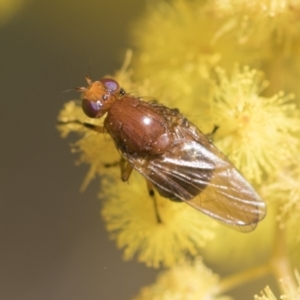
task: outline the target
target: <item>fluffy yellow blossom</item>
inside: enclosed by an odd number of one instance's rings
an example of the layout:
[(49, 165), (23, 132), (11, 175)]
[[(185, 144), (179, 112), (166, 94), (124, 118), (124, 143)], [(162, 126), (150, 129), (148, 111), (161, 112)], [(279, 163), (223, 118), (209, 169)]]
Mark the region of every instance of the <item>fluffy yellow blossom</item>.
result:
[(114, 181), (109, 177), (105, 177), (105, 184), (102, 179), (102, 185), (100, 196), (104, 201), (104, 206), (101, 213), (105, 221), (107, 229), (111, 234), (112, 238), (116, 239), (118, 247), (124, 248), (124, 259), (131, 259), (135, 254), (138, 260), (143, 262), (152, 267), (159, 267), (160, 265), (171, 266), (183, 260), (187, 254), (193, 256), (213, 238), (213, 231), (215, 223), (208, 218), (184, 203), (173, 202), (156, 194), (158, 212), (162, 222), (160, 224), (156, 218), (153, 199), (147, 193), (146, 182), (142, 176), (135, 172), (131, 176), (128, 184), (118, 181)]
[(293, 281), (289, 278), (281, 279), (280, 281), (280, 285), (282, 293), (282, 295), (278, 298), (276, 297), (268, 285), (263, 291), (262, 291), (260, 296), (256, 295), (255, 295), (254, 299), (257, 300), (280, 300), (278, 299), (285, 300), (298, 300), (300, 297), (300, 277), (298, 272), (296, 270), (295, 275), (296, 280), (296, 284), (295, 288), (293, 285), (294, 285)]
[(256, 295), (255, 295), (254, 299), (257, 300), (277, 300), (278, 298), (277, 299), (268, 285), (264, 290), (265, 291), (262, 291), (260, 296)]
[[(214, 125), (218, 125), (219, 129), (213, 138), (214, 142), (256, 187), (264, 195), (266, 186), (278, 180), (277, 185), (281, 183), (278, 177), (291, 163), (297, 165), (297, 154), (299, 147), (299, 114), (296, 103), (300, 97), (300, 86), (298, 82), (300, 75), (300, 63), (299, 48), (300, 34), (299, 1), (272, 1), (268, 0), (256, 1), (191, 1), (175, 0), (173, 1), (160, 1), (156, 6), (152, 5), (134, 28), (134, 40), (136, 47), (136, 57), (134, 61), (135, 78), (140, 80), (145, 78), (157, 86), (157, 99), (167, 105), (177, 107), (204, 132), (209, 132)], [(246, 237), (239, 237), (234, 233), (220, 227), (217, 231), (223, 239), (217, 238), (204, 249), (213, 262), (224, 263), (224, 269), (228, 269), (227, 261), (232, 258), (232, 250), (236, 253), (231, 262), (229, 269), (241, 267), (257, 259), (256, 263), (268, 257), (272, 251), (273, 240), (276, 236), (277, 212), (283, 201), (270, 195), (266, 198), (271, 202), (273, 207), (269, 205), (267, 218), (260, 224), (254, 233)], [(222, 247), (225, 241), (240, 241), (232, 247)], [(290, 204), (289, 196), (285, 194), (284, 200)], [(238, 62), (240, 68), (235, 67)]]
[[(246, 49), (259, 50), (257, 53), (248, 54), (248, 62), (250, 58), (258, 57), (268, 59), (267, 56), (260, 56), (267, 53), (272, 59), (272, 54), (280, 49), (286, 55), (291, 55), (299, 46), (299, 42), (298, 38), (300, 33), (299, 22), (299, 17), (300, 5), (299, 1), (291, 0), (279, 0), (245, 1), (232, 0), (230, 1), (219, 0), (208, 2), (209, 9), (215, 12), (221, 19), (219, 30), (215, 35), (214, 42), (231, 37), (234, 46), (239, 46), (238, 51), (238, 55), (242, 55), (246, 58), (245, 53)], [(265, 49), (258, 49), (264, 44)], [(224, 42), (220, 41), (220, 45), (224, 46)]]
[(299, 266), (300, 260), (299, 252), (300, 234), (299, 228), (300, 210), (300, 191), (299, 187), (300, 177), (300, 160), (298, 156), (298, 165), (287, 165), (287, 168), (282, 170), (277, 176), (276, 179), (269, 184), (263, 187), (263, 195), (267, 201), (277, 203), (278, 207), (274, 222), (278, 222), (278, 226), (285, 230), (287, 245), (289, 253), (289, 258), (292, 264)]
[(73, 121), (86, 122), (97, 125), (102, 125), (103, 121), (102, 119), (99, 120), (87, 118), (82, 111), (80, 101), (71, 101), (65, 104), (64, 109), (62, 109), (58, 117), (59, 122), (64, 124), (57, 125), (62, 137), (67, 137), (71, 132), (75, 132), (84, 136), (72, 144), (72, 152), (79, 153), (80, 157), (77, 161), (78, 164), (84, 163), (89, 165), (89, 171), (82, 185), (81, 189), (84, 190), (91, 180), (98, 174), (102, 174), (106, 170), (105, 165), (114, 164), (120, 160), (120, 157), (110, 137), (106, 135), (103, 135), (87, 129), (81, 124), (71, 122)]
[[(278, 174), (277, 180), (270, 184), (265, 188), (264, 193), (268, 198), (272, 196), (272, 201), (277, 201), (281, 204), (278, 216), (278, 219), (285, 223), (289, 218), (289, 221), (294, 218), (299, 220), (300, 212), (300, 192), (299, 188), (300, 176), (300, 168), (299, 164), (295, 165), (297, 166), (289, 165)], [(298, 163), (300, 160), (298, 157)]]
[(150, 286), (143, 288), (135, 299), (136, 300), (183, 300), (206, 299), (230, 300), (230, 297), (216, 295), (217, 286), (219, 281), (219, 277), (206, 267), (200, 259), (198, 259), (193, 262), (185, 262), (173, 267), (167, 271), (161, 273), (158, 277), (156, 283)]
[(262, 68), (266, 75), (270, 80), (270, 85), (268, 90), (271, 95), (283, 89), (288, 93), (293, 92), (298, 97), (300, 93), (298, 82), (300, 75), (300, 17), (300, 2), (296, 0), (281, 0), (243, 1), (235, 0), (195, 1), (175, 0), (170, 2), (161, 1), (155, 5), (149, 6), (148, 11), (134, 27), (134, 41), (138, 49), (137, 58), (134, 65), (137, 76), (146, 77), (152, 79), (160, 89), (162, 95), (168, 94), (173, 101), (180, 101), (180, 97), (188, 98), (192, 104), (200, 98), (205, 98), (207, 84), (204, 80), (210, 77), (211, 71), (215, 66), (220, 65), (228, 71), (232, 69), (232, 64), (238, 62), (243, 65)]
[[(145, 19), (144, 15), (134, 28), (134, 39), (138, 49), (134, 54), (133, 67), (135, 71), (134, 78), (138, 81), (142, 78), (146, 78), (156, 87), (156, 91), (152, 96), (171, 107), (178, 107), (184, 114), (188, 108), (199, 111), (203, 120), (201, 124), (205, 124), (209, 121), (206, 117), (208, 108), (205, 99), (209, 86), (207, 80), (209, 80), (211, 69), (216, 66), (220, 59), (219, 54), (213, 51), (211, 45), (206, 42), (211, 39), (216, 29), (209, 18), (205, 17), (207, 11), (203, 11), (203, 5), (204, 1), (175, 1), (171, 3), (166, 1), (159, 1), (154, 7), (150, 6)], [(207, 132), (213, 130), (210, 123), (206, 128)], [(196, 117), (188, 115), (194, 121)], [(198, 101), (203, 97), (203, 101)]]
[(214, 124), (219, 124), (220, 128), (216, 135), (217, 144), (229, 157), (238, 169), (252, 182), (261, 183), (263, 179), (281, 170), (287, 161), (293, 161), (295, 156), (298, 151), (299, 141), (293, 134), (300, 130), (299, 114), (294, 103), (290, 103), (294, 96), (290, 95), (286, 96), (281, 92), (271, 97), (263, 97), (261, 94), (268, 84), (264, 79), (262, 73), (256, 70), (252, 70), (245, 66), (242, 70), (235, 66), (230, 78), (223, 69), (217, 68), (218, 79), (212, 90), (212, 118)]
[[(264, 0), (256, 1), (223, 0), (199, 1), (174, 0), (154, 2), (134, 27), (135, 50), (132, 61), (132, 70), (128, 70), (128, 59), (123, 67), (114, 77), (128, 93), (148, 99), (153, 99), (172, 108), (177, 108), (205, 133), (211, 132), (215, 124), (220, 127), (212, 138), (214, 142), (255, 187), (267, 202), (268, 206), (267, 216), (253, 233), (242, 235), (216, 223), (183, 203), (175, 203), (156, 195), (157, 206), (149, 195), (143, 177), (134, 172), (128, 183), (122, 183), (118, 164), (120, 157), (108, 135), (91, 132), (74, 121), (92, 122), (82, 114), (79, 104), (75, 101), (68, 103), (58, 118), (64, 125), (59, 126), (62, 136), (74, 131), (84, 136), (71, 147), (79, 156), (79, 162), (90, 164), (90, 170), (84, 186), (96, 175), (101, 175), (100, 197), (103, 201), (102, 215), (111, 236), (124, 251), (125, 260), (134, 257), (150, 266), (172, 266), (153, 286), (144, 289), (138, 299), (189, 299), (190, 292), (196, 292), (190, 299), (204, 299), (204, 295), (214, 296), (211, 292), (217, 281), (202, 282), (204, 272), (196, 287), (192, 278), (198, 278), (195, 269), (188, 271), (183, 264), (186, 255), (196, 256), (201, 252), (205, 259), (224, 272), (238, 272), (222, 279), (220, 285), (226, 290), (271, 273), (276, 279), (292, 277), (291, 262), (298, 268), (300, 245), (297, 236), (299, 225), (299, 191), (300, 171), (299, 166), (300, 118), (298, 109), (300, 96), (300, 0)], [(284, 292), (286, 299), (296, 299), (297, 286), (291, 278), (290, 293)], [(276, 299), (271, 291), (267, 289), (258, 299)], [(158, 222), (154, 209), (157, 209), (162, 222)]]
[(273, 0), (251, 1), (241, 1), (235, 0), (227, 1), (217, 0), (211, 4), (212, 10), (218, 12), (221, 19), (219, 28), (214, 38), (216, 48), (215, 50), (222, 53), (222, 65), (230, 68), (233, 62), (237, 62), (261, 68), (271, 82), (267, 91), (270, 96), (280, 90), (284, 90), (287, 92), (293, 92), (299, 100), (300, 90), (298, 83), (298, 79), (300, 75), (300, 20), (299, 16), (300, 10), (300, 2), (297, 0)]

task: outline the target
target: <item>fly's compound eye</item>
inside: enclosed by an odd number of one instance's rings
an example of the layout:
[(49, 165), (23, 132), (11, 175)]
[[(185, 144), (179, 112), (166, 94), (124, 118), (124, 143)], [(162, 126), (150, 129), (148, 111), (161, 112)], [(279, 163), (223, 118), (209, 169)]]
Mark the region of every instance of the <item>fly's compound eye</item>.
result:
[(83, 99), (82, 102), (82, 109), (87, 116), (91, 118), (96, 118), (101, 110), (103, 105), (102, 104), (99, 100), (95, 101), (91, 101), (87, 99)]
[(106, 87), (106, 88), (108, 92), (112, 94), (113, 93), (117, 92), (119, 89), (120, 88), (118, 83), (114, 80), (109, 78), (104, 78), (99, 81)]

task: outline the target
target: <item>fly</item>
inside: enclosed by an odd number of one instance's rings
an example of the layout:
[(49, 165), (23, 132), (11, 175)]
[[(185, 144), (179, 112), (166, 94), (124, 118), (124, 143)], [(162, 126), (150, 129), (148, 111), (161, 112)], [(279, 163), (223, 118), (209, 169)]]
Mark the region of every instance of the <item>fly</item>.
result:
[[(150, 195), (154, 197), (155, 189), (160, 195), (173, 201), (183, 201), (196, 209), (228, 226), (244, 232), (252, 231), (264, 217), (266, 213), (266, 204), (222, 152), (218, 150), (202, 132), (176, 109), (172, 109), (155, 102), (147, 102), (140, 98), (135, 97), (126, 93), (114, 79), (106, 78), (94, 82), (86, 76), (88, 86), (77, 88), (83, 94), (82, 107), (84, 113), (91, 118), (100, 118), (104, 116), (103, 126), (99, 126), (83, 123), (87, 127), (102, 133), (108, 133), (114, 141), (116, 147), (122, 155), (121, 174), (121, 179), (126, 182), (134, 169), (145, 177)], [(155, 205), (157, 220), (161, 222), (159, 214)]]

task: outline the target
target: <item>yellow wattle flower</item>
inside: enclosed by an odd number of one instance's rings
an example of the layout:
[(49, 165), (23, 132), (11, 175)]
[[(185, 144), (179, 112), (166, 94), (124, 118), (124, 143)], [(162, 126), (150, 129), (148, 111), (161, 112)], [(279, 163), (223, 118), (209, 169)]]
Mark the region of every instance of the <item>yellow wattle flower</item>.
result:
[(217, 295), (217, 288), (219, 281), (219, 277), (206, 267), (200, 259), (197, 259), (192, 262), (183, 262), (161, 273), (153, 285), (142, 288), (138, 296), (135, 297), (134, 300), (172, 300), (170, 299), (179, 300), (209, 299), (216, 300), (229, 300), (229, 297)]
[[(161, 1), (151, 6), (134, 28), (135, 44), (136, 48), (132, 62), (133, 70), (128, 70), (128, 62), (114, 77), (127, 91), (137, 96), (146, 96), (170, 107), (177, 108), (205, 133), (210, 133), (215, 124), (220, 127), (212, 138), (215, 143), (255, 187), (268, 203), (268, 215), (253, 233), (245, 236), (220, 226), (183, 203), (177, 203), (158, 197), (158, 209), (165, 223), (159, 224), (155, 218), (152, 199), (148, 196), (143, 177), (134, 173), (128, 184), (121, 182), (117, 164), (119, 155), (109, 136), (92, 133), (74, 123), (59, 127), (63, 137), (72, 131), (85, 135), (71, 148), (80, 155), (79, 162), (90, 164), (90, 170), (83, 187), (96, 175), (101, 175), (100, 197), (103, 201), (102, 215), (110, 235), (124, 251), (124, 257), (128, 259), (135, 257), (149, 266), (176, 266), (184, 260), (186, 254), (193, 256), (201, 252), (207, 260), (227, 272), (246, 270), (237, 281), (238, 275), (227, 286), (233, 287), (257, 277), (255, 266), (260, 265), (260, 274), (272, 273), (277, 279), (293, 277), (289, 263), (299, 267), (299, 240), (297, 235), (299, 208), (299, 165), (300, 119), (298, 110), (300, 95), (300, 1), (282, 0), (243, 1), (235, 0), (195, 1), (175, 0), (171, 1)], [(73, 101), (66, 105), (58, 119), (63, 122), (70, 120), (90, 121), (82, 113), (78, 103)], [(182, 291), (174, 291), (174, 284), (166, 278), (163, 292), (161, 288), (148, 290), (148, 295), (165, 297), (185, 295)], [(261, 299), (274, 299), (274, 295), (267, 291)], [(181, 268), (177, 274), (187, 274)], [(296, 291), (296, 284), (292, 284), (292, 290)]]

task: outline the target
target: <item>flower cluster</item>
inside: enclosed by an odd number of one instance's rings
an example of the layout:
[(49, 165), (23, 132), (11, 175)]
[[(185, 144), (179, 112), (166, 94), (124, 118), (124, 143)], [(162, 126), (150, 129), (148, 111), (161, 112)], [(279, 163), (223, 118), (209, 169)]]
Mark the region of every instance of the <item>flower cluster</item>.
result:
[(219, 280), (218, 276), (208, 269), (199, 258), (192, 262), (184, 262), (173, 267), (159, 275), (156, 283), (151, 286), (145, 287), (141, 290), (140, 294), (134, 300), (146, 300), (157, 299), (161, 300), (182, 299), (188, 300), (199, 299), (229, 300), (230, 298), (223, 296), (217, 296), (217, 287)]
[(268, 285), (263, 291), (262, 290), (260, 297), (259, 295), (255, 295), (254, 299), (257, 300), (275, 300), (279, 299), (290, 300), (295, 300), (299, 299), (300, 293), (300, 277), (298, 272), (295, 272), (295, 276), (297, 281), (297, 286), (292, 286), (295, 284), (289, 278), (283, 279), (285, 280), (280, 280), (280, 286), (282, 291), (282, 295), (278, 298), (276, 297), (272, 291)]
[[(205, 133), (210, 133), (216, 124), (219, 128), (212, 138), (215, 145), (227, 156), (263, 197), (268, 205), (268, 215), (253, 233), (244, 236), (219, 225), (183, 203), (172, 202), (156, 194), (156, 203), (148, 194), (144, 178), (133, 171), (128, 184), (121, 182), (119, 168), (120, 156), (109, 135), (92, 132), (82, 126), (80, 122), (102, 124), (103, 120), (90, 120), (84, 116), (77, 100), (67, 103), (59, 116), (59, 130), (64, 137), (72, 131), (82, 135), (81, 139), (72, 145), (72, 150), (79, 154), (79, 163), (90, 164), (90, 170), (83, 187), (98, 174), (101, 178), (100, 197), (103, 201), (102, 217), (111, 236), (124, 251), (124, 259), (130, 259), (134, 257), (152, 267), (170, 267), (153, 286), (143, 289), (137, 299), (216, 299), (212, 289), (219, 285), (233, 288), (252, 279), (271, 273), (278, 279), (290, 277), (292, 293), (285, 295), (293, 300), (297, 290), (290, 264), (299, 267), (299, 207), (300, 123), (299, 105), (300, 93), (300, 2), (296, 0), (270, 0), (252, 1), (226, 0), (198, 1), (173, 0), (156, 2), (135, 25), (133, 31), (133, 38), (136, 49), (129, 68), (129, 53), (123, 67), (113, 76), (128, 93), (152, 98), (172, 108), (179, 108), (182, 113)], [(186, 263), (187, 257), (200, 255), (224, 272), (244, 271), (239, 275), (219, 280), (203, 266), (202, 260)], [(257, 300), (276, 299), (268, 288)], [(163, 221), (158, 223), (156, 209)], [(260, 264), (261, 268), (255, 270), (254, 266)]]

